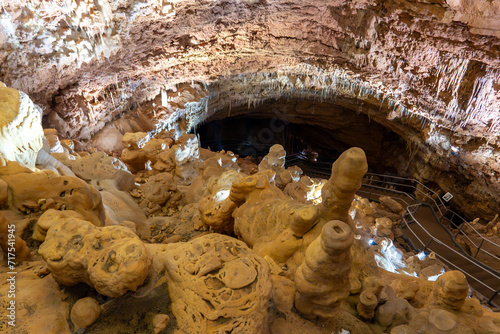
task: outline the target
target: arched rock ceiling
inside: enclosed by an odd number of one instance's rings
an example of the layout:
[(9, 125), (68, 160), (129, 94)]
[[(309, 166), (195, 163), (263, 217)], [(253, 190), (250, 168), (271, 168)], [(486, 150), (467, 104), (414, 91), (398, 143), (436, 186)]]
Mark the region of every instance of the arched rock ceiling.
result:
[[(362, 112), (403, 136), (417, 153), (413, 175), (423, 180), (431, 180), (457, 195), (455, 204), (475, 215), (489, 216), (500, 209), (498, 180), (499, 162), (497, 137), (500, 131), (500, 71), (500, 4), (494, 1), (450, 0), (376, 0), (344, 1), (307, 0), (295, 1), (262, 0), (110, 1), (39, 1), (5, 0), (0, 5), (0, 81), (29, 94), (43, 109), (47, 126), (55, 126), (63, 136), (86, 140), (117, 119), (142, 115), (154, 120), (158, 127), (175, 127), (186, 129), (218, 112), (244, 105), (252, 106), (270, 100), (288, 97), (330, 101), (357, 112)], [(450, 154), (451, 145), (462, 150), (456, 158)], [(469, 205), (481, 199), (479, 204)]]

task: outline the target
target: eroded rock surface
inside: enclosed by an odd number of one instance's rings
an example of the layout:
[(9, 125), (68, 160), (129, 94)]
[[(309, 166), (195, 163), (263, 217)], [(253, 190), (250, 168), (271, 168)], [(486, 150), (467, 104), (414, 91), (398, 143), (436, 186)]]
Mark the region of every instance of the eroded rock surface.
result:
[[(37, 172), (26, 172), (16, 173), (9, 175), (2, 175), (1, 178), (8, 184), (11, 195), (12, 206), (17, 209), (27, 212), (37, 211), (43, 208), (67, 209), (76, 211), (83, 215), (83, 217), (97, 226), (103, 225), (105, 214), (101, 197), (97, 190), (90, 186), (82, 180), (78, 178), (70, 176), (60, 176), (56, 172), (48, 170)], [(35, 186), (36, 191), (33, 191), (33, 186)]]
[(267, 333), (268, 303), (271, 297), (271, 285), (269, 267), (266, 261), (261, 257), (257, 255), (242, 242), (230, 237), (218, 234), (210, 234), (195, 239), (187, 243), (170, 245), (164, 250), (164, 254), (158, 252), (154, 256), (162, 261), (167, 271), (168, 288), (172, 301), (172, 311), (176, 317), (179, 328), (178, 333), (218, 333), (222, 331), (244, 333)]
[[(22, 265), (16, 268), (19, 274), (16, 277), (15, 292), (16, 302), (15, 315), (12, 319), (4, 318), (7, 314), (2, 312), (2, 321), (0, 323), (0, 330), (4, 333), (14, 334), (23, 333), (50, 333), (71, 334), (72, 332), (67, 321), (70, 313), (70, 308), (67, 301), (68, 295), (59, 288), (58, 284), (51, 275), (45, 276), (41, 274), (44, 272), (45, 263), (41, 260), (36, 260)], [(10, 303), (9, 290), (11, 290), (11, 285), (9, 281), (3, 280), (0, 285), (0, 303), (5, 311)], [(8, 277), (8, 268), (2, 265), (0, 272), (3, 277)], [(7, 320), (16, 319), (15, 327), (8, 324)]]
[(101, 294), (112, 297), (119, 297), (129, 290), (135, 291), (144, 281), (149, 272), (149, 267), (151, 263), (151, 256), (140, 239), (128, 228), (121, 226), (96, 227), (87, 221), (75, 218), (65, 218), (56, 222), (49, 228), (44, 243), (40, 246), (39, 253), (47, 263), (54, 277), (59, 283), (70, 286), (82, 282), (94, 287)]

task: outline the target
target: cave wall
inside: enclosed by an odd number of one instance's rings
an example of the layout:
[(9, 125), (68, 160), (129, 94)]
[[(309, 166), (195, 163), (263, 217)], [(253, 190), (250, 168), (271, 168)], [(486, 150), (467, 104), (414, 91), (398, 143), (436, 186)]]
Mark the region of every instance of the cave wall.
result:
[[(177, 1), (133, 1), (5, 0), (0, 7), (0, 81), (27, 93), (44, 110), (44, 126), (56, 127), (64, 137), (88, 141), (107, 126), (116, 126), (117, 119), (150, 119), (158, 129), (173, 127), (183, 132), (219, 112), (243, 106), (252, 107), (270, 100), (300, 98), (331, 102), (353, 111), (363, 113), (402, 136), (415, 152), (411, 174), (422, 181), (432, 181), (455, 195), (455, 204), (470, 215), (488, 218), (500, 211), (498, 173), (500, 169), (497, 138), (499, 133), (500, 5), (495, 1), (444, 0), (286, 1), (261, 0)], [(453, 145), (460, 151), (457, 157), (449, 153)]]

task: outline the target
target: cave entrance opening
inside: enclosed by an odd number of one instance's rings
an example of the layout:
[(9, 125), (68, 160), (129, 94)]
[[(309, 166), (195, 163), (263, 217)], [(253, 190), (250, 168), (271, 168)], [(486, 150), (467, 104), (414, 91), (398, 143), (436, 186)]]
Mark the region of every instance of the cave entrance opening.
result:
[(392, 130), (370, 119), (365, 114), (346, 109), (332, 108), (332, 104), (309, 101), (311, 108), (305, 109), (303, 100), (285, 106), (277, 101), (268, 106), (264, 105), (253, 109), (244, 108), (216, 113), (213, 117), (198, 125), (195, 132), (199, 134), (201, 146), (216, 151), (224, 150), (233, 152), (241, 157), (252, 157), (257, 161), (268, 153), (271, 145), (280, 144), (286, 149), (288, 165), (301, 163), (316, 169), (324, 169), (329, 174), (331, 165), (340, 154), (351, 147), (360, 147), (365, 151), (371, 172), (402, 176), (406, 172), (410, 159), (410, 154), (406, 141)]

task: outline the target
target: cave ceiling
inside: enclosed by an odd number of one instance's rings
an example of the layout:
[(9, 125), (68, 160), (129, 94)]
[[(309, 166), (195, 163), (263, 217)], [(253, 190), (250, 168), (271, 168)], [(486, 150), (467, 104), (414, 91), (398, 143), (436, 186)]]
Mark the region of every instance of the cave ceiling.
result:
[[(107, 127), (120, 127), (125, 122), (148, 123), (148, 130), (174, 128), (179, 131), (188, 131), (201, 122), (251, 108), (281, 100), (298, 99), (322, 103), (364, 114), (403, 137), (415, 154), (411, 174), (420, 180), (435, 182), (443, 190), (457, 193), (455, 205), (471, 210), (471, 215), (492, 215), (500, 209), (498, 175), (500, 164), (498, 135), (500, 131), (500, 3), (493, 1), (452, 0), (281, 1), (269, 0), (125, 1), (39, 1), (5, 0), (0, 3), (0, 80), (9, 86), (26, 92), (44, 111), (44, 127), (55, 127), (63, 137), (88, 142)], [(323, 108), (321, 118), (328, 122), (328, 108)]]

